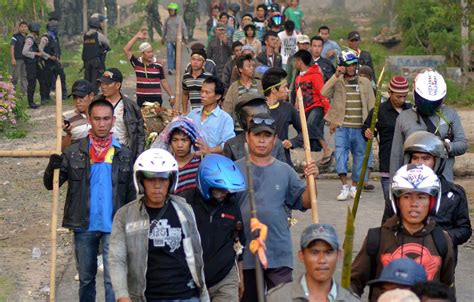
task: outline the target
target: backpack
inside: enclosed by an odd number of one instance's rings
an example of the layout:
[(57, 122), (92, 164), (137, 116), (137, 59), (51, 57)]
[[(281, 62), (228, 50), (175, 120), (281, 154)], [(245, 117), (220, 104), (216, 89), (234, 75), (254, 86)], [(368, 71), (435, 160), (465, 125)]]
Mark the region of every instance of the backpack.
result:
[[(382, 227), (375, 228), (369, 228), (367, 236), (367, 253), (370, 257), (371, 266), (370, 269), (370, 279), (368, 280), (373, 280), (375, 278), (377, 262), (377, 257), (380, 248), (381, 232)], [(431, 233), (436, 248), (441, 258), (443, 259), (446, 257), (448, 250), (448, 243), (443, 233), (444, 232), (442, 228), (438, 226), (435, 226)]]

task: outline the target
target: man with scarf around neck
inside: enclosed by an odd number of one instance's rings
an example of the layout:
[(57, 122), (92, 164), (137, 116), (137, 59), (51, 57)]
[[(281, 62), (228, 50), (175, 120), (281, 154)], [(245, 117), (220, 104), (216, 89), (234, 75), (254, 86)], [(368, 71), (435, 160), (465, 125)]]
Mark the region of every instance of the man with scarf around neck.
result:
[(145, 142), (144, 121), (140, 110), (137, 104), (121, 93), (121, 90), (123, 78), (121, 71), (116, 68), (111, 68), (106, 70), (103, 74), (97, 81), (100, 82), (100, 87), (102, 94), (96, 97), (97, 100), (101, 99), (109, 101), (113, 107), (113, 112), (115, 120), (112, 130), (113, 134), (121, 144), (126, 145), (130, 150), (132, 154), (132, 160), (135, 160), (144, 149)]
[(53, 186), (53, 169), (60, 169), (59, 184), (68, 181), (68, 191), (66, 197), (63, 222), (62, 226), (74, 231), (74, 244), (80, 279), (79, 296), (79, 301), (95, 301), (96, 297), (95, 283), (97, 270), (97, 254), (101, 245), (104, 262), (104, 273), (105, 301), (110, 302), (115, 301), (110, 277), (108, 261), (109, 243), (113, 217), (118, 209), (135, 198), (135, 191), (132, 180), (132, 168), (133, 160), (129, 149), (112, 136), (111, 130), (115, 119), (113, 115), (113, 106), (105, 100), (99, 100), (91, 103), (88, 110), (88, 119), (91, 126), (88, 136), (66, 148), (62, 155), (52, 154), (43, 179), (46, 189), (51, 190)]
[[(438, 226), (432, 216), (436, 215), (440, 207), (442, 191), (439, 178), (428, 166), (411, 164), (401, 167), (393, 177), (391, 187), (391, 202), (395, 215), (388, 219), (381, 227), (370, 229), (357, 256), (352, 264), (350, 289), (359, 296), (363, 294), (365, 286), (372, 280), (378, 279), (383, 268), (396, 259), (405, 258), (411, 258), (423, 266), (426, 272), (428, 281), (437, 281), (452, 287), (454, 280), (454, 272), (455, 268), (453, 246), (450, 236)], [(369, 296), (369, 301), (376, 301), (381, 293), (380, 284), (373, 284)]]

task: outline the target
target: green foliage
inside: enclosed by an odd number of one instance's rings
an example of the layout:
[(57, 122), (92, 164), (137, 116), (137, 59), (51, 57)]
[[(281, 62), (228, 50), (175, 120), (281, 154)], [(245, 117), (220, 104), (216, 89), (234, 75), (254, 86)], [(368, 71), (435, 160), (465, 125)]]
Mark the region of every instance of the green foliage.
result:
[(0, 0), (0, 25), (7, 26), (7, 28), (11, 29), (15, 27), (17, 22), (23, 20), (28, 22), (32, 20), (36, 20), (40, 19), (40, 15), (45, 13), (49, 10), (47, 5), (48, 1), (44, 0)]
[(447, 94), (445, 102), (449, 105), (460, 106), (474, 107), (474, 85), (470, 85), (464, 86), (457, 83), (449, 79), (446, 79), (447, 89)]
[(442, 0), (402, 0), (398, 2), (397, 9), (399, 24), (403, 37), (404, 53), (410, 55), (418, 55), (422, 54), (437, 55), (445, 55), (455, 63), (458, 62), (461, 43), (460, 34), (460, 22), (462, 15), (458, 1)]

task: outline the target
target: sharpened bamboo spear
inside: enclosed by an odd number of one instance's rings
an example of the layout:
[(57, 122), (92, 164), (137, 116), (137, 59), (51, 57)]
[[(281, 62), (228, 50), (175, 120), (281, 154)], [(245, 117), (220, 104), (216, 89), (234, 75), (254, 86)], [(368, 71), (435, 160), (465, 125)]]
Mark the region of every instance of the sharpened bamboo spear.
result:
[[(50, 283), (50, 301), (55, 302), (56, 286), (56, 262), (57, 254), (56, 256), (57, 248), (56, 246), (57, 242), (58, 200), (59, 198), (59, 169), (54, 169), (53, 176), (53, 198), (52, 207), (51, 230), (51, 260)], [(62, 115), (62, 88), (60, 78), (58, 75), (56, 82), (56, 128), (55, 126), (56, 134), (56, 143), (55, 150), (57, 154), (61, 154), (62, 127), (63, 122)]]
[[(343, 249), (344, 247), (343, 268), (341, 276), (341, 287), (348, 289), (350, 285), (351, 268), (355, 227), (354, 223), (356, 218), (361, 193), (365, 178), (369, 158), (372, 147), (373, 138), (370, 138), (367, 143), (363, 162), (357, 187), (356, 194), (353, 201), (352, 212), (349, 208), (347, 220)], [(370, 129), (373, 133), (377, 122), (378, 112), (380, 101), (380, 85), (384, 76), (385, 68), (385, 64), (381, 72), (377, 85), (377, 89), (371, 122)]]

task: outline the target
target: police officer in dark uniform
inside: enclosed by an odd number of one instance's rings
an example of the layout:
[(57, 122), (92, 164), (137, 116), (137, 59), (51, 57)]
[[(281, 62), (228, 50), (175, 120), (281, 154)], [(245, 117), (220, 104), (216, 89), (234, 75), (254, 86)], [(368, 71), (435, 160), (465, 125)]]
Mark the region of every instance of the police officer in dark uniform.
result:
[(46, 95), (42, 97), (42, 103), (47, 102), (49, 99), (50, 90), (55, 86), (55, 82), (58, 75), (60, 76), (62, 89), (62, 98), (66, 100), (67, 96), (66, 77), (62, 66), (60, 62), (61, 51), (59, 42), (58, 33), (59, 24), (57, 18), (50, 18), (46, 26), (47, 32), (41, 38), (39, 48), (43, 58), (45, 67), (44, 72), (44, 76), (41, 80), (43, 81), (46, 88)]
[(108, 39), (101, 33), (103, 24), (107, 20), (103, 15), (97, 14), (93, 14), (88, 21), (89, 29), (84, 35), (83, 42), (83, 47), (82, 58), (84, 65), (84, 79), (92, 83), (96, 83), (96, 92), (98, 91), (97, 80), (105, 70), (105, 64), (106, 54), (110, 49)]
[(22, 52), (24, 57), (27, 77), (27, 96), (30, 109), (35, 109), (39, 107), (34, 101), (34, 96), (36, 85), (36, 80), (40, 81), (40, 90), (43, 90), (44, 88), (40, 80), (42, 73), (41, 62), (41, 54), (39, 50), (38, 43), (38, 37), (40, 29), (40, 24), (36, 22), (31, 22), (29, 26), (30, 34), (27, 35), (24, 46)]

